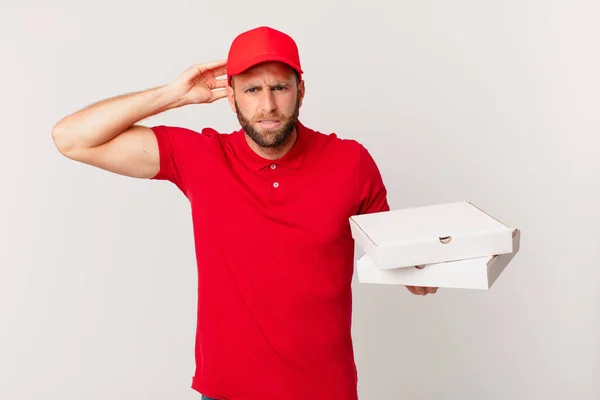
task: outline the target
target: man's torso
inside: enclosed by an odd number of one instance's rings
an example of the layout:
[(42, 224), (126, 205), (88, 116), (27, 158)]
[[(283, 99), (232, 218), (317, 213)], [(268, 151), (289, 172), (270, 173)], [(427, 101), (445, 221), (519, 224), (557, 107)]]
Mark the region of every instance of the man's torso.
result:
[[(349, 217), (365, 210), (364, 185), (361, 181), (361, 162), (365, 162), (359, 143), (323, 134), (301, 127), (297, 146), (283, 159), (270, 162), (259, 157), (248, 148), (242, 131), (226, 136), (209, 130), (202, 131), (205, 137), (190, 138), (184, 146), (171, 144), (174, 158), (178, 185), (190, 200), (198, 269), (198, 320), (196, 358), (197, 369), (193, 385), (199, 392), (232, 400), (248, 398), (249, 393), (263, 393), (262, 399), (318, 397), (356, 399), (356, 376), (350, 332), (351, 322), (351, 284), (354, 262), (354, 245), (349, 226)], [(378, 201), (377, 209), (387, 210), (387, 202)]]

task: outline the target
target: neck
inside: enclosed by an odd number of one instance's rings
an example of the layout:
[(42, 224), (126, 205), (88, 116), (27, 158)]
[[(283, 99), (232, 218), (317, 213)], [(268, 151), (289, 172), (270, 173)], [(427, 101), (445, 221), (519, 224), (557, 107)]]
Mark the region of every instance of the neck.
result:
[(270, 160), (277, 160), (281, 158), (291, 150), (296, 141), (297, 137), (297, 129), (294, 129), (292, 133), (289, 137), (287, 141), (281, 145), (276, 147), (268, 148), (262, 147), (257, 144), (246, 134), (245, 135), (246, 141), (252, 150), (257, 154), (263, 158)]

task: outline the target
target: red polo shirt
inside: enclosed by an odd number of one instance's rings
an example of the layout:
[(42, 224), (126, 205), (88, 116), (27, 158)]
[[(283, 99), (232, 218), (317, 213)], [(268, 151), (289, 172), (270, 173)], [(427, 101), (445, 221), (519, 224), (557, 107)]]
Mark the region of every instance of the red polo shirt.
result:
[(191, 205), (198, 273), (198, 311), (195, 358), (197, 369), (191, 387), (206, 396), (230, 400), (295, 400), (318, 399), (357, 400), (357, 377), (351, 337), (351, 281), (354, 269), (354, 245), (349, 224), (351, 215), (389, 210), (385, 188), (376, 164), (366, 149), (356, 141), (314, 131), (298, 123), (298, 138), (291, 150), (282, 159), (271, 161), (260, 157), (247, 144), (243, 129), (227, 135), (208, 128), (199, 133), (185, 128), (158, 126), (152, 128), (158, 140), (160, 156), (160, 171), (153, 179), (170, 180), (187, 196)]

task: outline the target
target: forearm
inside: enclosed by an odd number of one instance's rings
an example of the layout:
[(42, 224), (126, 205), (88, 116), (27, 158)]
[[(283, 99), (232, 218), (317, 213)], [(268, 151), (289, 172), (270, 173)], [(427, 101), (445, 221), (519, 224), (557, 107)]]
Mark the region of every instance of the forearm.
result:
[(181, 95), (170, 84), (139, 92), (126, 94), (100, 101), (64, 118), (55, 125), (52, 134), (57, 147), (62, 151), (68, 151), (72, 149), (91, 148), (101, 145), (111, 140), (138, 122), (153, 115), (184, 105)]

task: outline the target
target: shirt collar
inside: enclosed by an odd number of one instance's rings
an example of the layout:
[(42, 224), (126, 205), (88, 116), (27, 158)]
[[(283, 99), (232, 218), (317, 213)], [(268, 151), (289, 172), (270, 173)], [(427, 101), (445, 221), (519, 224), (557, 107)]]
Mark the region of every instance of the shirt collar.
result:
[(295, 170), (299, 169), (303, 161), (310, 142), (310, 130), (298, 121), (296, 124), (297, 139), (291, 149), (281, 158), (277, 160), (270, 160), (262, 157), (253, 151), (246, 141), (245, 132), (242, 128), (234, 134), (236, 136), (234, 142), (239, 159), (250, 168), (257, 171), (268, 166), (273, 164)]

